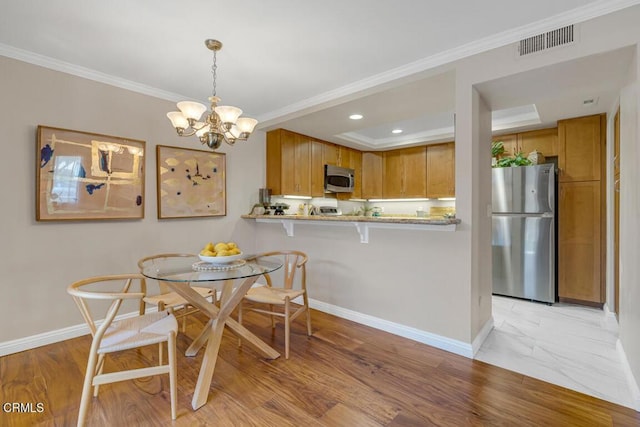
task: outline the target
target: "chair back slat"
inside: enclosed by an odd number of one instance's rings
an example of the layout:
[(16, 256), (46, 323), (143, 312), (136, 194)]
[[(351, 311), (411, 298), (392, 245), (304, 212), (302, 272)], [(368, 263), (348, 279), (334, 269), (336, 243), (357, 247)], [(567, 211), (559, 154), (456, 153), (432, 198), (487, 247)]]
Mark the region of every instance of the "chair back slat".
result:
[[(282, 287), (285, 289), (292, 289), (295, 283), (295, 279), (296, 269), (301, 269), (301, 285), (302, 289), (306, 289), (306, 267), (305, 265), (308, 259), (307, 255), (303, 252), (290, 250), (286, 251), (273, 251), (260, 254), (256, 257), (263, 257), (278, 256), (283, 258), (283, 282)], [(271, 287), (272, 285), (271, 279), (269, 275), (265, 274), (265, 277), (267, 281), (267, 286)]]
[[(117, 275), (97, 276), (77, 281), (68, 286), (67, 291), (73, 298), (94, 339), (98, 346), (105, 331), (114, 320), (123, 301), (131, 299), (141, 299), (145, 296), (143, 292), (131, 292), (131, 287), (135, 279), (138, 280), (141, 288), (144, 288), (144, 276), (137, 274), (125, 274), (121, 275)], [(104, 318), (98, 327), (96, 321), (89, 308), (86, 300), (110, 300), (111, 302)], [(83, 290), (85, 286), (116, 281), (125, 281), (119, 292), (114, 292), (110, 291), (106, 292), (95, 290)]]

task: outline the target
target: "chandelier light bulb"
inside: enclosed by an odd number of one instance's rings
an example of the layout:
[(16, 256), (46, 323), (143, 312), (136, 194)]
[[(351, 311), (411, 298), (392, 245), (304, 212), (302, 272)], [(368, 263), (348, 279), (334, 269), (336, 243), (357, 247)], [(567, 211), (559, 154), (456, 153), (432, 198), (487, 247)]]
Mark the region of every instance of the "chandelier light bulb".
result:
[(189, 124), (187, 120), (183, 115), (181, 112), (170, 112), (166, 114), (173, 126), (177, 129), (185, 129), (189, 127)]
[(237, 119), (236, 125), (238, 129), (241, 133), (249, 133), (253, 132), (254, 129), (258, 122), (256, 119), (244, 117), (242, 117)]
[(222, 123), (226, 123), (235, 124), (239, 117), (242, 114), (242, 110), (236, 107), (230, 106), (215, 106), (215, 111), (218, 115)]
[(200, 103), (188, 101), (177, 102), (177, 106), (183, 114), (185, 118), (189, 119), (193, 119), (195, 121), (199, 121), (203, 113), (207, 110), (206, 106)]

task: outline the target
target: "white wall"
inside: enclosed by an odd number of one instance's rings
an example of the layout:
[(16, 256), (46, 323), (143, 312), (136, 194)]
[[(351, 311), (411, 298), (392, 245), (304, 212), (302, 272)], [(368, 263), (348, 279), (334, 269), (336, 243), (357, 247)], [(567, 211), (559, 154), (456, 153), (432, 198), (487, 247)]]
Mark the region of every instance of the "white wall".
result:
[[(245, 224), (238, 221), (240, 215), (246, 213), (257, 199), (257, 190), (264, 181), (264, 133), (258, 133), (246, 142), (223, 148), (226, 153), (228, 208), (226, 217), (159, 221), (156, 215), (155, 144), (202, 148), (195, 138), (179, 138), (164, 115), (175, 108), (173, 103), (6, 58), (0, 56), (0, 91), (2, 98), (0, 105), (0, 123), (2, 130), (3, 164), (0, 170), (0, 192), (4, 197), (0, 223), (2, 240), (0, 247), (0, 325), (0, 343), (82, 323), (79, 312), (65, 289), (72, 281), (93, 275), (136, 271), (136, 259), (148, 254), (170, 251), (197, 252), (207, 239), (234, 240), (251, 251), (253, 241)], [(145, 219), (132, 221), (58, 222), (44, 223), (35, 221), (36, 128), (39, 124), (70, 129), (127, 137), (146, 141), (146, 160)]]

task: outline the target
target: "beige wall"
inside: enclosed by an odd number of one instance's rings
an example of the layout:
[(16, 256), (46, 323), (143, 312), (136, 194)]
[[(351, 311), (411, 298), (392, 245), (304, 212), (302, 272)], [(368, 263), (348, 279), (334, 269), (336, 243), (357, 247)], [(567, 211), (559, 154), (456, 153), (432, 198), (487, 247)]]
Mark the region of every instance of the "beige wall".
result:
[(620, 286), (620, 308), (619, 321), (620, 329), (619, 338), (637, 383), (640, 384), (640, 266), (638, 262), (640, 258), (640, 188), (640, 174), (637, 169), (640, 161), (640, 149), (639, 145), (640, 131), (640, 91), (638, 78), (640, 74), (640, 46), (636, 46), (636, 58), (633, 62), (631, 73), (631, 83), (622, 92), (620, 103)]
[[(176, 108), (173, 103), (6, 58), (0, 56), (0, 122), (2, 130), (3, 165), (0, 169), (0, 193), (4, 196), (0, 223), (2, 240), (0, 248), (0, 324), (7, 326), (0, 329), (0, 343), (83, 323), (79, 313), (65, 289), (72, 281), (91, 275), (136, 271), (136, 259), (148, 254), (165, 251), (198, 251), (207, 239), (233, 239), (250, 249), (253, 241), (244, 223), (237, 221), (240, 215), (248, 212), (263, 181), (264, 171), (264, 133), (258, 133), (246, 142), (223, 148), (227, 155), (227, 179), (228, 209), (226, 217), (200, 219), (158, 220), (156, 213), (155, 144), (200, 148), (198, 140), (177, 137), (164, 114)], [(41, 223), (35, 221), (36, 128), (38, 124), (146, 140), (146, 158), (145, 219), (130, 221), (64, 222)]]

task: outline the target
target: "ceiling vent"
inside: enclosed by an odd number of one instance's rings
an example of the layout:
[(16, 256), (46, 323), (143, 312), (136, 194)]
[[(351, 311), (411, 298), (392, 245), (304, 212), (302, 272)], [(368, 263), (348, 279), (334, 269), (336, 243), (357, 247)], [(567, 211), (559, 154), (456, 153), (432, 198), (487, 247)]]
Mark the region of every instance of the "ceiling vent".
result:
[(523, 56), (557, 47), (575, 43), (576, 38), (575, 35), (574, 25), (570, 25), (561, 28), (527, 38), (519, 41), (518, 44), (518, 56)]

